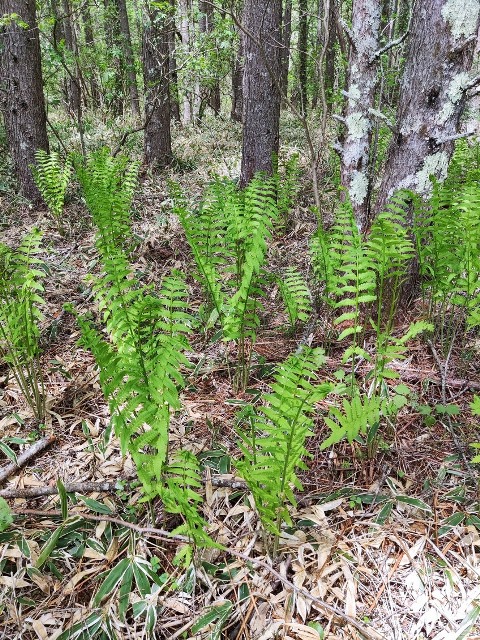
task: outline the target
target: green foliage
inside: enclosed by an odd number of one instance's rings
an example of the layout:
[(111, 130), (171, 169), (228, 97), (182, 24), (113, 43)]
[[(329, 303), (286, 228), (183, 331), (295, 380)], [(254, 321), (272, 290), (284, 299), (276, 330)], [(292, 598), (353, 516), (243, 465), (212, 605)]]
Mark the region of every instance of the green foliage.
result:
[(4, 531), (10, 527), (13, 522), (13, 517), (10, 510), (9, 506), (5, 499), (0, 497), (0, 532)]
[(188, 483), (187, 479), (194, 477), (192, 460), (185, 454), (185, 465), (191, 473), (179, 483), (172, 480), (172, 467), (168, 467), (169, 428), (171, 411), (180, 409), (179, 390), (186, 384), (181, 370), (190, 366), (184, 353), (188, 346), (188, 336), (193, 320), (188, 312), (186, 284), (178, 272), (164, 278), (158, 297), (151, 287), (140, 285), (130, 265), (122, 243), (130, 236), (129, 221), (129, 208), (133, 195), (135, 170), (123, 159), (115, 160), (102, 152), (91, 157), (79, 173), (86, 199), (98, 229), (95, 244), (101, 258), (103, 273), (94, 280), (93, 288), (107, 336), (89, 318), (78, 316), (83, 346), (91, 350), (99, 367), (101, 388), (109, 403), (113, 424), (124, 454), (128, 451), (134, 460), (147, 499), (160, 495), (166, 506), (178, 514), (178, 504), (182, 505), (184, 516), (188, 519), (187, 528), (197, 542), (205, 543), (207, 537), (202, 529), (205, 525), (194, 508), (192, 500), (194, 482)]
[(45, 274), (41, 269), (42, 261), (37, 257), (41, 250), (42, 234), (37, 228), (26, 235), (17, 249), (13, 250), (5, 245), (0, 244), (0, 354), (5, 362), (11, 367), (16, 380), (37, 420), (42, 421), (45, 416), (45, 398), (42, 373), (39, 361), (39, 347), (40, 331), (39, 326), (43, 318), (41, 308), (45, 303), (41, 296), (43, 289), (41, 281)]
[(288, 267), (282, 278), (278, 278), (278, 282), (280, 290), (288, 314), (291, 330), (295, 329), (297, 322), (306, 322), (311, 312), (311, 295), (307, 284), (302, 274), (296, 268)]
[(254, 343), (260, 322), (259, 313), (262, 308), (261, 301), (267, 281), (263, 267), (267, 249), (267, 244), (278, 216), (275, 187), (275, 180), (257, 177), (243, 190), (239, 190), (230, 182), (217, 180), (209, 189), (197, 213), (189, 211), (184, 199), (174, 186), (175, 211), (179, 217), (191, 248), (197, 269), (196, 277), (203, 287), (207, 298), (206, 315), (212, 325), (219, 319), (222, 326), (224, 339), (236, 341), (238, 345), (238, 363), (235, 381), (236, 388), (245, 388), (248, 379), (249, 359), (247, 355), (247, 340)]
[(360, 434), (365, 434), (372, 428), (378, 429), (378, 425), (380, 421), (382, 400), (376, 396), (368, 397), (357, 394), (351, 400), (344, 398), (342, 405), (342, 410), (336, 407), (331, 407), (328, 416), (324, 418), (325, 422), (332, 432), (330, 436), (321, 444), (321, 450), (339, 442), (345, 438), (351, 443)]
[(291, 356), (280, 365), (271, 385), (272, 392), (262, 395), (263, 406), (257, 411), (251, 407), (250, 412), (242, 412), (248, 416), (249, 430), (240, 433), (241, 441), (239, 446), (243, 454), (242, 460), (237, 463), (237, 469), (246, 482), (253, 495), (258, 512), (266, 530), (278, 536), (282, 522), (291, 523), (287, 503), (296, 504), (293, 488), (302, 489), (296, 473), (298, 469), (306, 469), (303, 458), (309, 455), (305, 447), (306, 438), (313, 435), (313, 415), (316, 402), (325, 397), (332, 387), (328, 384), (317, 385), (311, 382), (316, 372), (325, 361), (322, 349), (305, 348), (300, 354)]
[(72, 172), (72, 165), (68, 157), (63, 163), (58, 153), (52, 152), (49, 154), (42, 150), (38, 150), (35, 154), (36, 162), (37, 163), (33, 170), (33, 175), (38, 188), (48, 208), (54, 219), (61, 228), (62, 224), (62, 218), (65, 196), (69, 183)]

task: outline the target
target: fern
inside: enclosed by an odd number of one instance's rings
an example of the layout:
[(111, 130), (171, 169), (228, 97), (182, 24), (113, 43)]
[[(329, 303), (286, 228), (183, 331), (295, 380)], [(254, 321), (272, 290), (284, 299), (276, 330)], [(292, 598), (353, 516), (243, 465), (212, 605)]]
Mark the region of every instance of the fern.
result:
[[(181, 408), (179, 393), (185, 382), (182, 370), (190, 366), (184, 352), (189, 348), (187, 336), (191, 329), (193, 319), (188, 312), (186, 283), (177, 271), (164, 279), (157, 297), (152, 288), (139, 283), (130, 265), (123, 246), (125, 238), (129, 236), (129, 208), (133, 194), (132, 180), (135, 170), (123, 160), (117, 161), (101, 152), (92, 157), (80, 170), (82, 186), (98, 229), (95, 243), (101, 257), (103, 272), (94, 280), (93, 291), (106, 332), (106, 337), (89, 318), (77, 316), (82, 335), (81, 343), (92, 352), (99, 368), (100, 385), (109, 403), (113, 424), (124, 454), (128, 451), (134, 460), (146, 499), (161, 496), (167, 508), (177, 513), (180, 504), (187, 521), (186, 526), (196, 542), (204, 544), (207, 537), (199, 523), (204, 523), (194, 507), (201, 497), (192, 502), (193, 483), (172, 481), (174, 467), (168, 461), (170, 413)], [(184, 455), (187, 473), (194, 463)], [(121, 176), (130, 176), (122, 183)]]
[(377, 430), (381, 415), (382, 399), (377, 396), (370, 397), (366, 396), (362, 397), (358, 394), (351, 399), (344, 399), (342, 405), (342, 409), (335, 407), (330, 408), (328, 416), (323, 419), (331, 431), (331, 435), (321, 444), (321, 450), (339, 442), (345, 438), (351, 443), (360, 434), (365, 434), (371, 429)]
[(288, 314), (291, 329), (294, 330), (298, 321), (302, 322), (306, 322), (311, 312), (311, 295), (307, 284), (301, 273), (296, 268), (290, 267), (285, 272), (283, 277), (278, 279), (279, 288)]
[(58, 224), (61, 225), (63, 211), (66, 192), (68, 187), (72, 172), (72, 165), (69, 158), (62, 162), (58, 153), (52, 152), (48, 154), (43, 150), (39, 150), (35, 153), (36, 165), (33, 169), (33, 176), (39, 190), (51, 214)]
[(16, 380), (37, 420), (42, 421), (45, 416), (45, 397), (42, 372), (39, 361), (39, 345), (40, 333), (39, 326), (43, 318), (41, 307), (45, 304), (42, 296), (43, 288), (41, 281), (45, 274), (40, 268), (42, 262), (38, 257), (42, 236), (38, 229), (34, 229), (25, 236), (17, 250), (13, 250), (0, 243), (0, 352), (7, 364), (11, 367)]
[(257, 177), (241, 192), (232, 183), (216, 181), (209, 189), (197, 214), (190, 213), (181, 194), (175, 188), (175, 210), (181, 221), (197, 267), (197, 278), (204, 288), (207, 300), (207, 307), (215, 310), (213, 321), (219, 320), (222, 326), (224, 339), (236, 341), (238, 345), (237, 370), (233, 381), (237, 389), (246, 387), (248, 378), (249, 360), (247, 342), (254, 343), (260, 322), (259, 313), (262, 309), (261, 300), (268, 279), (263, 268), (265, 260), (268, 240), (278, 217), (274, 179), (264, 179)]
[(287, 504), (296, 504), (293, 488), (302, 489), (296, 473), (298, 469), (305, 469), (304, 458), (309, 455), (305, 447), (305, 440), (313, 434), (313, 416), (316, 402), (324, 397), (330, 390), (330, 384), (314, 385), (311, 380), (325, 359), (322, 350), (305, 348), (299, 355), (292, 355), (279, 367), (271, 386), (272, 392), (261, 396), (264, 404), (258, 411), (250, 410), (250, 432), (240, 433), (241, 441), (239, 445), (244, 457), (237, 465), (237, 469), (246, 482), (254, 498), (256, 507), (266, 530), (278, 536), (282, 522), (291, 523)]

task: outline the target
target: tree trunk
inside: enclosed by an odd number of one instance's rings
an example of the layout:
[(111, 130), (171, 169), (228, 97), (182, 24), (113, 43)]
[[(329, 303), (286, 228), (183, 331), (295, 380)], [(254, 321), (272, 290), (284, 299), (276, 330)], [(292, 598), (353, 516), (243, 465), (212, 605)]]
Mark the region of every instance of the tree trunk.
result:
[(278, 155), (279, 145), (280, 89), (279, 84), (281, 65), (281, 48), (277, 45), (281, 40), (281, 23), (282, 13), (281, 0), (268, 0), (263, 4), (255, 0), (245, 0), (244, 11), (244, 21), (246, 32), (244, 43), (245, 51), (245, 63), (243, 83), (244, 109), (244, 125), (240, 185), (245, 186), (257, 172), (273, 173), (273, 157)]
[(372, 110), (375, 105), (375, 93), (377, 77), (376, 53), (378, 49), (381, 9), (379, 0), (353, 0), (351, 40), (348, 75), (348, 89), (345, 116), (345, 133), (341, 155), (341, 182), (348, 190), (357, 224), (362, 231), (366, 226), (368, 221), (368, 197), (370, 180), (369, 151), (372, 135)]
[(292, 26), (292, 0), (286, 0), (285, 3), (282, 22), (282, 40), (281, 63), (281, 77), (282, 97), (288, 95), (288, 77), (290, 62), (290, 50)]
[(169, 43), (170, 33), (173, 27), (173, 19), (171, 15), (165, 13), (160, 13), (158, 9), (151, 9), (148, 24), (144, 29), (143, 42), (143, 59), (145, 96), (144, 156), (147, 163), (152, 164), (157, 168), (162, 169), (169, 166), (173, 158), (171, 143), (171, 131), (170, 94), (169, 79), (170, 75), (169, 54)]
[(123, 70), (126, 74), (127, 83), (130, 96), (130, 101), (132, 113), (136, 117), (140, 117), (140, 108), (138, 88), (135, 67), (131, 35), (126, 3), (126, 0), (116, 0), (121, 36), (121, 42), (123, 57), (123, 61), (125, 66)]
[(328, 5), (328, 33), (326, 45), (325, 56), (324, 86), (328, 104), (331, 104), (332, 97), (335, 84), (335, 50), (336, 36), (334, 0), (329, 0)]
[[(199, 10), (201, 14), (201, 18), (199, 22), (200, 32), (210, 33), (215, 29), (214, 14), (214, 5), (209, 1), (199, 0)], [(217, 78), (213, 83), (211, 81), (208, 93), (207, 102), (216, 115), (219, 115), (221, 107), (220, 85)]]
[(104, 20), (105, 35), (109, 60), (109, 66), (113, 73), (113, 78), (110, 84), (110, 88), (107, 104), (112, 109), (114, 116), (119, 116), (123, 115), (124, 109), (124, 101), (122, 81), (121, 62), (118, 56), (113, 54), (120, 43), (121, 36), (117, 3), (113, 0), (104, 0), (104, 5), (105, 9)]
[[(178, 4), (180, 20), (179, 29), (183, 47), (188, 52), (190, 48), (190, 36), (189, 13), (189, 0), (178, 0)], [(191, 123), (193, 118), (193, 97), (191, 89), (187, 87), (183, 87), (183, 108), (182, 121), (185, 126)]]
[(35, 0), (3, 0), (1, 12), (5, 16), (17, 14), (20, 20), (26, 24), (28, 29), (11, 21), (0, 30), (0, 63), (1, 103), (7, 137), (16, 175), (21, 193), (26, 197), (36, 202), (42, 200), (35, 184), (30, 167), (35, 163), (35, 150), (42, 149), (48, 152), (49, 148), (46, 127), (46, 115), (43, 89), (39, 35), (36, 21)]
[(383, 177), (376, 205), (376, 210), (381, 210), (390, 196), (400, 188), (411, 189), (422, 195), (428, 195), (431, 190), (430, 175), (441, 181), (446, 177), (447, 169), (454, 147), (454, 138), (458, 136), (460, 121), (464, 108), (471, 78), (469, 73), (471, 69), (480, 14), (480, 3), (476, 0), (465, 0), (460, 3), (449, 0), (417, 0), (412, 18), (407, 56), (401, 86), (397, 118), (397, 128), (390, 145)]
[[(95, 51), (96, 45), (92, 25), (92, 19), (89, 5), (85, 2), (83, 2), (80, 7), (81, 14), (83, 25), (85, 45), (90, 50)], [(100, 93), (98, 84), (94, 69), (90, 68), (89, 72), (90, 94), (91, 100), (94, 107), (98, 107), (100, 104)]]
[(65, 41), (65, 48), (70, 54), (74, 64), (70, 64), (67, 59), (66, 66), (69, 70), (66, 80), (66, 94), (68, 111), (74, 119), (81, 121), (82, 107), (82, 99), (81, 82), (78, 64), (78, 52), (77, 48), (76, 35), (72, 19), (72, 9), (68, 0), (63, 0), (63, 22)]
[(243, 84), (244, 62), (244, 36), (243, 32), (239, 32), (239, 44), (237, 52), (233, 61), (232, 74), (232, 98), (231, 119), (237, 122), (243, 122)]
[(298, 89), (298, 99), (300, 111), (305, 115), (307, 111), (307, 78), (308, 30), (308, 0), (299, 0), (299, 24), (298, 47), (298, 58), (299, 62), (298, 71), (299, 84)]

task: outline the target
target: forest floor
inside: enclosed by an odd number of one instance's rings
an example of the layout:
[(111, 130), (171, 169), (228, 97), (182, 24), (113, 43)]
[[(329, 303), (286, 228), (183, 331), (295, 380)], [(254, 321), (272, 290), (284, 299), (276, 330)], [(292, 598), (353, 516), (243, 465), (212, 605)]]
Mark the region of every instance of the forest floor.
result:
[[(44, 229), (46, 308), (42, 330), (43, 360), (49, 413), (46, 425), (36, 425), (13, 377), (0, 367), (0, 435), (17, 453), (47, 434), (55, 436), (54, 442), (0, 488), (15, 493), (55, 486), (58, 478), (64, 483), (123, 483), (121, 491), (90, 491), (72, 501), (68, 516), (84, 515), (58, 534), (44, 563), (36, 562), (60, 527), (59, 496), (9, 499), (16, 517), (13, 529), (0, 535), (0, 638), (49, 639), (81, 637), (61, 634), (74, 623), (88, 619), (94, 609), (101, 611), (103, 629), (110, 625), (119, 638), (146, 638), (144, 617), (123, 621), (112, 597), (93, 607), (91, 600), (106, 572), (128, 553), (147, 559), (171, 577), (163, 590), (149, 596), (158, 616), (156, 638), (307, 639), (367, 638), (453, 640), (480, 638), (480, 628), (475, 622), (480, 613), (480, 507), (477, 471), (465, 461), (473, 456), (467, 443), (479, 440), (478, 429), (465, 409), (480, 386), (478, 339), (452, 355), (446, 379), (446, 398), (461, 409), (453, 418), (432, 411), (436, 419), (427, 426), (420, 407), (442, 405), (442, 377), (434, 351), (419, 339), (410, 344), (407, 358), (398, 365), (399, 381), (409, 387), (411, 401), (399, 414), (394, 428), (384, 430), (376, 456), (369, 460), (359, 443), (341, 444), (321, 452), (319, 446), (328, 433), (319, 415), (316, 435), (307, 442), (312, 457), (301, 477), (304, 489), (291, 513), (295, 526), (283, 531), (276, 561), (269, 560), (251, 498), (236, 482), (230, 463), (236, 456), (235, 411), (252, 393), (234, 394), (227, 363), (232, 354), (208, 335), (196, 335), (188, 358), (198, 366), (182, 396), (183, 409), (172, 420), (171, 442), (197, 454), (204, 465), (205, 516), (212, 536), (226, 547), (250, 557), (252, 564), (218, 549), (199, 550), (193, 568), (186, 571), (171, 564), (177, 545), (111, 523), (87, 519), (102, 513), (147, 527), (173, 528), (159, 505), (142, 506), (140, 490), (129, 486), (135, 475), (131, 459), (122, 457), (117, 437), (108, 430), (109, 411), (100, 389), (92, 355), (78, 347), (79, 332), (74, 317), (62, 309), (70, 301), (83, 313), (94, 305), (86, 275), (98, 269), (90, 218), (77, 192), (71, 194), (64, 214), (66, 233), (61, 235), (46, 213), (30, 209), (5, 191), (1, 203), (2, 241), (15, 245), (34, 224)], [(134, 267), (144, 283), (156, 283), (174, 267), (191, 274), (191, 256), (180, 226), (172, 216), (166, 178), (143, 172), (133, 208)], [(197, 201), (214, 173), (238, 177), (240, 136), (234, 125), (208, 120), (199, 130), (179, 131), (174, 145), (182, 167), (167, 177), (180, 183), (192, 201)], [(250, 390), (267, 390), (273, 366), (297, 348), (305, 336), (288, 334), (277, 290), (270, 291), (254, 352)], [(271, 240), (268, 264), (275, 272), (292, 263), (308, 274), (308, 243), (316, 225), (308, 180), (304, 178), (286, 234)], [(326, 343), (329, 327), (320, 314), (308, 337), (313, 346), (325, 346), (329, 358), (321, 375), (328, 381), (341, 365), (341, 347)], [(213, 636), (214, 624), (197, 631), (195, 625), (212, 605), (220, 607), (232, 602), (224, 629)], [(301, 151), (301, 135), (293, 122), (285, 122), (283, 155)], [(412, 302), (398, 322), (398, 332), (423, 314), (421, 299)], [(200, 290), (190, 278), (192, 310), (200, 305)], [(326, 185), (322, 197), (329, 216), (333, 187)], [(133, 153), (140, 151), (139, 138), (129, 141)], [(12, 438), (26, 438), (28, 445), (12, 445)], [(368, 370), (360, 366), (356, 373), (361, 381)], [(9, 462), (0, 451), (0, 463)]]

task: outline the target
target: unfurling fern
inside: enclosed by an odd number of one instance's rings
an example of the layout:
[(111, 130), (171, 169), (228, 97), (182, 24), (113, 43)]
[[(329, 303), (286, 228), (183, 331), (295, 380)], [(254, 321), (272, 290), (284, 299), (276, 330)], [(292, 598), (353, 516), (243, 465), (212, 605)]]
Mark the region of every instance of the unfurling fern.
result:
[(72, 165), (68, 157), (63, 163), (58, 153), (52, 152), (49, 154), (43, 150), (39, 150), (35, 153), (36, 165), (33, 169), (33, 173), (34, 179), (45, 203), (56, 222), (61, 226), (64, 203), (67, 190), (72, 172)]
[(259, 313), (262, 308), (261, 301), (267, 281), (263, 268), (267, 249), (267, 243), (278, 215), (274, 179), (264, 179), (257, 177), (241, 192), (232, 183), (218, 181), (208, 190), (198, 213), (189, 212), (184, 200), (176, 188), (174, 209), (181, 221), (197, 267), (197, 278), (204, 288), (208, 308), (214, 310), (214, 315), (210, 315), (210, 323), (221, 321), (224, 339), (236, 341), (238, 345), (237, 369), (234, 381), (236, 389), (243, 388), (247, 385), (249, 363), (247, 341), (254, 342), (259, 324)]
[(294, 330), (298, 321), (302, 322), (306, 322), (311, 312), (311, 295), (307, 284), (302, 274), (295, 267), (288, 267), (281, 278), (277, 278), (280, 290), (288, 315), (291, 329)]
[(264, 404), (258, 411), (250, 409), (250, 430), (240, 433), (241, 438), (240, 447), (244, 455), (243, 459), (237, 464), (237, 469), (246, 482), (254, 498), (256, 506), (265, 529), (278, 537), (282, 522), (291, 522), (288, 510), (288, 503), (296, 505), (293, 488), (301, 489), (301, 485), (296, 474), (298, 469), (305, 469), (303, 459), (309, 455), (305, 447), (306, 438), (312, 435), (313, 421), (312, 415), (315, 409), (315, 403), (326, 396), (331, 389), (329, 384), (315, 385), (312, 380), (325, 359), (322, 350), (305, 348), (299, 355), (293, 355), (280, 365), (271, 386), (272, 392), (261, 396)]
[(17, 250), (0, 243), (0, 356), (11, 368), (21, 390), (36, 419), (41, 422), (45, 417), (45, 397), (42, 372), (39, 362), (39, 345), (40, 333), (39, 326), (43, 318), (41, 307), (45, 304), (42, 297), (43, 287), (41, 282), (45, 274), (39, 267), (43, 263), (38, 257), (42, 235), (38, 229), (34, 229), (25, 236)]
[[(109, 158), (103, 152), (91, 158), (80, 171), (86, 198), (97, 226), (96, 246), (101, 258), (103, 273), (94, 280), (93, 290), (106, 331), (106, 336), (90, 319), (79, 316), (78, 320), (82, 334), (82, 344), (92, 351), (100, 371), (100, 384), (109, 404), (113, 424), (124, 454), (128, 451), (134, 461), (147, 499), (160, 495), (168, 508), (177, 513), (179, 504), (184, 505), (188, 531), (198, 543), (205, 544), (204, 522), (193, 506), (201, 497), (192, 502), (193, 483), (172, 481), (173, 467), (168, 466), (169, 429), (171, 411), (180, 409), (179, 391), (185, 383), (181, 370), (190, 367), (184, 353), (188, 348), (187, 336), (193, 320), (188, 311), (186, 285), (178, 271), (164, 279), (157, 297), (152, 288), (139, 283), (128, 261), (123, 244), (129, 234), (129, 208), (133, 193), (131, 181), (135, 171), (125, 161)], [(121, 175), (131, 176), (122, 183)]]

